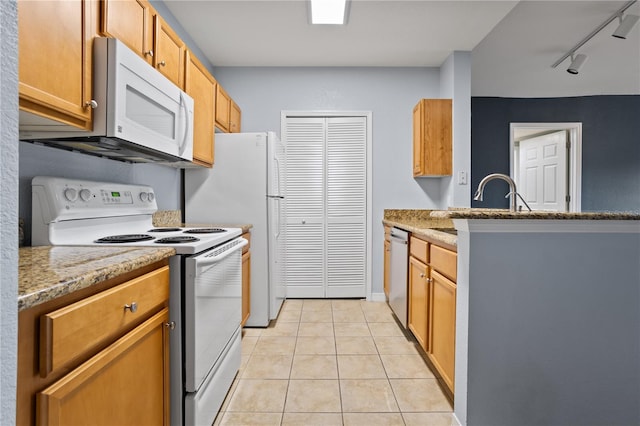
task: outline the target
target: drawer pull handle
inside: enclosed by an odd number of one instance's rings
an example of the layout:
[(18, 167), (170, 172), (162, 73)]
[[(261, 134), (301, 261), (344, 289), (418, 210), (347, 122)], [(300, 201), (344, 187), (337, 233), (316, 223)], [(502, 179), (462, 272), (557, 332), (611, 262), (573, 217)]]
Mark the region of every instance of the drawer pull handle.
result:
[(171, 330), (174, 330), (175, 328), (175, 321), (170, 321), (172, 322), (165, 323), (165, 326)]
[(137, 311), (138, 307), (136, 302), (132, 302), (131, 304), (125, 304), (124, 307), (125, 310), (129, 309), (132, 313), (135, 313)]

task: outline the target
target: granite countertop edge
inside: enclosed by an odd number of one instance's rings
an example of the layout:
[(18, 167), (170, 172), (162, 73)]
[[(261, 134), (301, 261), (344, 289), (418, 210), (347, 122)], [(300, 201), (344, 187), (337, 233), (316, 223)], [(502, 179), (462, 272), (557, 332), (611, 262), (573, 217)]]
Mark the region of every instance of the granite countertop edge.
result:
[(38, 247), (24, 247), (20, 249), (18, 289), (18, 311), (33, 307), (57, 298), (105, 281), (173, 256), (175, 252), (174, 248), (121, 247), (63, 246), (40, 246)]
[(397, 220), (383, 219), (383, 224), (387, 226), (396, 227), (400, 228), (412, 233), (413, 235), (425, 237), (452, 246), (457, 246), (457, 236), (434, 229), (434, 226), (428, 223), (418, 224), (420, 223), (413, 223), (409, 221)]
[(429, 214), (434, 218), (463, 219), (499, 219), (532, 220), (640, 220), (640, 214), (629, 212), (549, 212), (542, 211), (524, 212), (513, 212), (509, 210), (495, 209), (461, 209), (459, 210), (441, 210), (433, 211)]

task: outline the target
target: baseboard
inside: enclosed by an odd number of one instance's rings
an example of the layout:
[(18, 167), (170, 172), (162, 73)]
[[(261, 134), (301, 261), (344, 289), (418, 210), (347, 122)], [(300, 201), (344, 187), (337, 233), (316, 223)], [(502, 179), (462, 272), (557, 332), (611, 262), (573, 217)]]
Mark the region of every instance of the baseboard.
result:
[(380, 293), (373, 293), (371, 294), (371, 298), (370, 300), (374, 302), (386, 302), (386, 297), (384, 293), (384, 292)]

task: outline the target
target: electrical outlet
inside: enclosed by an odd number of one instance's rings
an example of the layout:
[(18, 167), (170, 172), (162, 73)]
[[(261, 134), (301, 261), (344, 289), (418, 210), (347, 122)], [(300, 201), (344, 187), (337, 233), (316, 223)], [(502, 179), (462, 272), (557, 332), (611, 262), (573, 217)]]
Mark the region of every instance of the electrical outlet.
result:
[(464, 171), (460, 171), (458, 175), (458, 184), (461, 185), (467, 185), (467, 173)]

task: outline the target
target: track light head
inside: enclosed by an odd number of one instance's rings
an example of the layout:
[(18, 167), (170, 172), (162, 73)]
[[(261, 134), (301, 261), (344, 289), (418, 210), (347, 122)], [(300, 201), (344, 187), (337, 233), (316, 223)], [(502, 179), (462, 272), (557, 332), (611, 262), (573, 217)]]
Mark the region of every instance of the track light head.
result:
[(633, 28), (640, 18), (640, 16), (629, 14), (627, 14), (623, 19), (621, 14), (620, 19), (620, 24), (612, 35), (614, 37), (622, 39), (626, 39), (626, 38), (629, 33)]
[(586, 60), (587, 60), (587, 56), (584, 54), (578, 54), (576, 55), (571, 55), (572, 62), (571, 63), (567, 70), (568, 73), (575, 75), (579, 73), (579, 70)]

